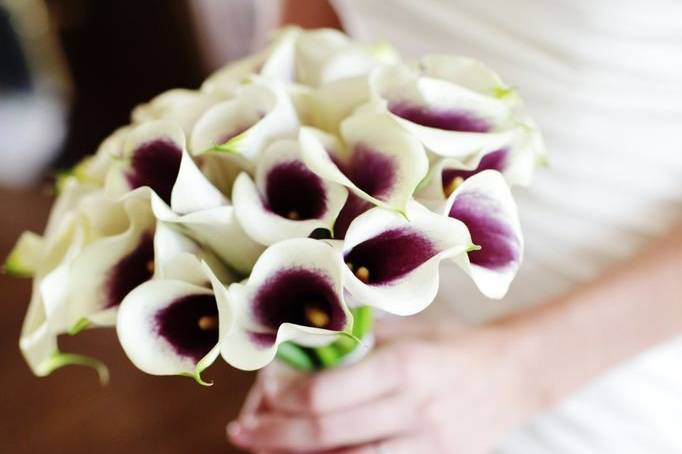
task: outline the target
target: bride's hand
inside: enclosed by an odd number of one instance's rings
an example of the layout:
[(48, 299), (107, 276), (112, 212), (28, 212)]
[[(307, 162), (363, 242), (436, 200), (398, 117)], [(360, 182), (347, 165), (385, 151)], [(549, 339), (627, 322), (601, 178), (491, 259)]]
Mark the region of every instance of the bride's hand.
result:
[[(228, 425), (228, 434), (234, 444), (254, 452), (274, 453), (331, 451), (335, 453), (377, 453), (379, 445), (392, 454), (439, 453), (451, 452), (472, 454), (488, 452), (510, 430), (534, 413), (539, 403), (525, 369), (524, 350), (515, 336), (507, 335), (502, 327), (463, 330), (441, 324), (435, 328), (422, 322), (407, 319), (388, 323), (378, 329), (381, 345), (368, 357), (354, 365), (306, 376), (300, 375), (281, 365), (274, 364), (262, 372), (238, 420)], [(455, 336), (448, 331), (461, 331)]]

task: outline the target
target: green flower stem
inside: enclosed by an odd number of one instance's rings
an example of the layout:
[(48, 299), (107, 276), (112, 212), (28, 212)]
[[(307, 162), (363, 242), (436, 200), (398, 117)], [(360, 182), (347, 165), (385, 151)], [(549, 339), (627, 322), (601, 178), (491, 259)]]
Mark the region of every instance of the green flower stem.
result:
[(307, 350), (309, 350), (289, 342), (285, 342), (278, 347), (277, 358), (284, 363), (298, 370), (305, 371), (311, 371), (316, 369), (317, 367), (313, 359)]
[(336, 367), (343, 359), (360, 345), (357, 339), (362, 339), (372, 331), (373, 322), (372, 309), (368, 306), (361, 306), (351, 310), (353, 317), (353, 330), (331, 344), (326, 346), (315, 348), (302, 347), (290, 342), (281, 344), (278, 349), (277, 358), (289, 366), (302, 371), (312, 371)]

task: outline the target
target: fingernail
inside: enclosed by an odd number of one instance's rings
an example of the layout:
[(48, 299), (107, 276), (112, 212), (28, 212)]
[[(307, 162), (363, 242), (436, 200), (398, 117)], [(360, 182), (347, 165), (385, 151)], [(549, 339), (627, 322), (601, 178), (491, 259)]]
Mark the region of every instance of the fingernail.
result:
[(250, 444), (251, 440), (248, 432), (243, 425), (235, 421), (228, 424), (227, 428), (227, 432), (228, 436), (233, 443), (240, 446), (245, 446)]

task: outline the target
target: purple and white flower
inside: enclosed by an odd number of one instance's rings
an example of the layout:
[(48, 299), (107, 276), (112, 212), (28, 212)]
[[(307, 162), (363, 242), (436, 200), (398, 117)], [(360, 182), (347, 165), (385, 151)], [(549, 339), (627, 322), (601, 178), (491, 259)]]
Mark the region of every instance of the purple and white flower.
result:
[[(417, 137), (427, 150), (439, 156), (464, 160), (476, 154), (485, 153), (525, 143), (518, 138), (533, 128), (524, 124), (522, 116), (516, 114), (514, 105), (507, 100), (511, 91), (478, 65), (472, 68), (461, 64), (459, 59), (431, 59), (417, 68), (404, 65), (385, 66), (375, 70), (371, 76), (371, 89), (374, 100), (368, 108), (388, 111), (397, 123)], [(482, 76), (478, 80), (475, 75)]]
[(409, 205), (405, 217), (392, 211), (381, 208), (375, 208), (361, 215), (351, 223), (342, 246), (342, 252), (346, 266), (345, 271), (345, 285), (355, 304), (369, 305), (397, 315), (412, 315), (425, 309), (435, 298), (439, 284), (439, 263), (446, 258), (455, 259), (464, 255), (474, 247), (466, 227), (458, 220), (435, 214), (413, 200)]
[(271, 141), (281, 138), (294, 138), (298, 130), (299, 122), (295, 108), (280, 83), (258, 80), (253, 83), (240, 87), (234, 98), (218, 103), (211, 108), (196, 122), (189, 141), (193, 155), (209, 152), (228, 153), (242, 155), (248, 162), (255, 163), (265, 148)]
[(238, 369), (251, 370), (263, 367), (273, 360), (279, 344), (289, 341), (306, 346), (324, 346), (352, 327), (352, 317), (344, 301), (343, 288), (344, 263), (336, 250), (326, 243), (311, 239), (292, 239), (280, 242), (268, 248), (258, 260), (247, 282), (243, 284), (232, 284), (228, 291), (228, 299), (234, 313), (234, 325), (222, 342), (221, 351), (223, 358)]
[(523, 239), (519, 222), (517, 208), (507, 183), (499, 172), (492, 170), (486, 170), (467, 179), (454, 191), (443, 205), (442, 214), (461, 221), (468, 228), (473, 243), (479, 246), (480, 250), (475, 250), (457, 258), (456, 262), (470, 275), (482, 293), (491, 298), (499, 299), (505, 295), (521, 264), (523, 253)]
[(343, 186), (323, 179), (308, 168), (302, 160), (299, 143), (292, 140), (281, 140), (270, 145), (263, 154), (256, 170), (255, 183), (247, 173), (242, 173), (235, 182), (233, 192), (233, 201), (237, 218), (240, 224), (251, 237), (266, 246), (285, 239), (307, 237), (317, 229), (332, 230), (335, 221), (347, 198), (347, 191)]
[(192, 377), (201, 384), (205, 384), (200, 374), (219, 357), (221, 340), (231, 325), (231, 310), (227, 301), (225, 288), (208, 266), (202, 265), (205, 284), (178, 279), (156, 279), (143, 284), (128, 294), (120, 306), (116, 325), (118, 337), (125, 352), (134, 365), (146, 373), (157, 375), (184, 375)]
[(351, 192), (335, 228), (335, 237), (342, 237), (347, 227), (354, 218), (374, 205), (404, 213), (418, 185), (428, 172), (428, 159), (422, 146), (414, 137), (396, 125), (386, 113), (362, 113), (351, 116), (342, 123), (341, 128), (342, 143), (330, 136), (309, 128), (302, 128), (300, 135), (301, 148), (303, 159), (307, 166), (321, 177), (325, 179), (347, 187)]
[(223, 194), (206, 179), (185, 148), (185, 134), (178, 125), (162, 120), (158, 120), (134, 127), (127, 134), (123, 147), (123, 156), (120, 167), (111, 171), (107, 179), (107, 189), (112, 196), (141, 197), (150, 197), (153, 211), (158, 220), (187, 228), (192, 237), (204, 244), (222, 259), (241, 273), (247, 274), (263, 248), (251, 239), (238, 223), (234, 214), (234, 208)]

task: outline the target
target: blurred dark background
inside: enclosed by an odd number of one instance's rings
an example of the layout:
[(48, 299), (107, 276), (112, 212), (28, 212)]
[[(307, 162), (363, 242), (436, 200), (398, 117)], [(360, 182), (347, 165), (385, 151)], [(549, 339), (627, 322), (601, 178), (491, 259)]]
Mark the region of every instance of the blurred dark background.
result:
[[(50, 176), (56, 170), (70, 167), (86, 154), (93, 153), (100, 142), (116, 128), (127, 123), (131, 108), (165, 90), (177, 87), (195, 88), (218, 65), (248, 52), (254, 29), (255, 14), (251, 0), (0, 0), (0, 205), (3, 214), (0, 229), (0, 255), (4, 260), (22, 230), (42, 231), (52, 202)], [(23, 361), (18, 348), (19, 332), (30, 294), (30, 281), (0, 275), (0, 299), (4, 306), (0, 324), (0, 360), (3, 366), (0, 399), (0, 453), (68, 452), (73, 453), (152, 452), (156, 453), (239, 452), (226, 445), (224, 425), (235, 416), (253, 376), (233, 370), (219, 360), (205, 375), (216, 384), (206, 389), (185, 378), (148, 376), (135, 369), (125, 357), (112, 330), (92, 330), (60, 341), (63, 350), (90, 354), (108, 362), (112, 378), (109, 386), (101, 387), (93, 371), (77, 367), (63, 368), (47, 378), (35, 378)]]

